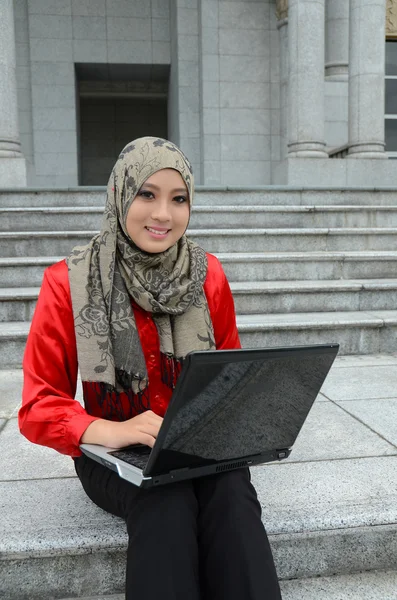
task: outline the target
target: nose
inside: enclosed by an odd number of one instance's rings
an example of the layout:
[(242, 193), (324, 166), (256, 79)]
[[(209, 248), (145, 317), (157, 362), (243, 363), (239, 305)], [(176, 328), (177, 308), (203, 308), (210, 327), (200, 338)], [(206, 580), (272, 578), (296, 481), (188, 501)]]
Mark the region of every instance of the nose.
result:
[(169, 203), (167, 199), (160, 198), (153, 204), (152, 219), (161, 222), (167, 222), (171, 219)]

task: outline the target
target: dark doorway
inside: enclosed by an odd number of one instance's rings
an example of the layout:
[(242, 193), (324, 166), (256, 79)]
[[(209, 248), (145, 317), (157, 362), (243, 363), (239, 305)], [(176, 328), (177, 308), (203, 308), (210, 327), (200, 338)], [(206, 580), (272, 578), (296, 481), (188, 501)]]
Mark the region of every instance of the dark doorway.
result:
[(168, 134), (167, 117), (167, 105), (169, 66), (157, 65), (86, 65), (76, 65), (79, 99), (79, 161), (80, 167), (79, 184), (85, 186), (99, 186), (106, 185), (112, 168), (122, 148), (134, 138), (149, 135), (167, 138)]

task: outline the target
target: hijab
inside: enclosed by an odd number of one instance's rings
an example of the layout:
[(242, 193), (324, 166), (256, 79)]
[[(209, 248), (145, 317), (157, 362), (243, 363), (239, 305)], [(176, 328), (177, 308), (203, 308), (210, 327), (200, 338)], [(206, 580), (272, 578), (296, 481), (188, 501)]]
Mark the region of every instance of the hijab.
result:
[[(158, 170), (168, 168), (178, 171), (186, 184), (191, 208), (194, 191), (194, 182), (191, 164), (179, 148), (167, 140), (153, 137), (142, 137), (128, 144), (122, 151), (111, 173), (107, 188), (107, 198), (100, 232), (85, 246), (75, 247), (67, 259), (80, 372), (83, 382), (103, 382), (109, 391), (127, 391), (132, 389), (135, 394), (143, 393), (148, 384), (147, 370), (131, 303), (131, 299), (144, 310), (152, 314), (159, 335), (162, 366), (181, 360), (192, 350), (207, 350), (215, 347), (213, 328), (203, 287), (207, 272), (207, 260), (205, 251), (184, 235), (172, 246), (162, 253), (150, 254), (137, 247), (129, 236), (126, 227), (126, 219), (129, 208), (144, 182)], [(168, 380), (166, 371), (162, 380)]]

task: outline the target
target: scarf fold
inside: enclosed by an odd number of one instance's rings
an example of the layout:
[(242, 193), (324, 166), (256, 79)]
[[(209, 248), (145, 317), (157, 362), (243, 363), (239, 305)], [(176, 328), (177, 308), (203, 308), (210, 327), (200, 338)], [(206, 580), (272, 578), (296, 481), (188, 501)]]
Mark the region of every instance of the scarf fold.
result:
[(189, 161), (173, 143), (157, 138), (146, 137), (136, 140), (125, 147), (114, 167), (108, 183), (106, 203), (101, 230), (86, 246), (75, 247), (67, 259), (74, 317), (79, 366), (82, 380), (89, 382), (102, 382), (112, 391), (133, 390), (134, 394), (141, 394), (148, 385), (147, 370), (131, 303), (131, 299), (143, 309), (151, 313), (158, 331), (163, 364), (166, 370), (162, 379), (174, 387), (176, 379), (169, 361), (181, 363), (188, 352), (195, 350), (207, 350), (215, 347), (213, 327), (203, 287), (207, 271), (207, 258), (203, 249), (183, 235), (178, 242), (163, 253), (151, 254), (140, 250), (129, 237), (125, 226), (128, 210), (142, 185), (153, 173), (164, 168), (176, 169), (184, 180), (188, 190), (191, 208), (194, 188), (192, 171)]

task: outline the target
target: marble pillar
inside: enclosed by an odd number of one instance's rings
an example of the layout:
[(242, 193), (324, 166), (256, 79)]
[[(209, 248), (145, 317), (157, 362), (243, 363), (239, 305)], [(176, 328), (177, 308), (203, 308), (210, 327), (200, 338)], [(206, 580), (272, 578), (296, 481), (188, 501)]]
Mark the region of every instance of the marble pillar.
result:
[(324, 102), (324, 92), (325, 88), (324, 73), (325, 0), (289, 0), (288, 15), (289, 91), (289, 133), (288, 156), (292, 158), (296, 157), (327, 158), (328, 154), (325, 151), (324, 131), (325, 127)]
[(386, 0), (350, 0), (349, 39), (349, 158), (386, 158), (384, 132), (385, 44), (385, 26)]
[(349, 0), (326, 0), (326, 25), (325, 48), (325, 74), (327, 78), (341, 80), (347, 80), (348, 76), (349, 44)]
[(0, 5), (0, 187), (26, 186), (26, 164), (21, 152), (19, 138), (17, 100), (16, 77), (15, 42), (13, 0), (1, 0)]
[(288, 48), (288, 0), (277, 0), (276, 7), (277, 25), (279, 33), (280, 63), (280, 151), (280, 160), (286, 160), (288, 153), (288, 85), (289, 71)]

